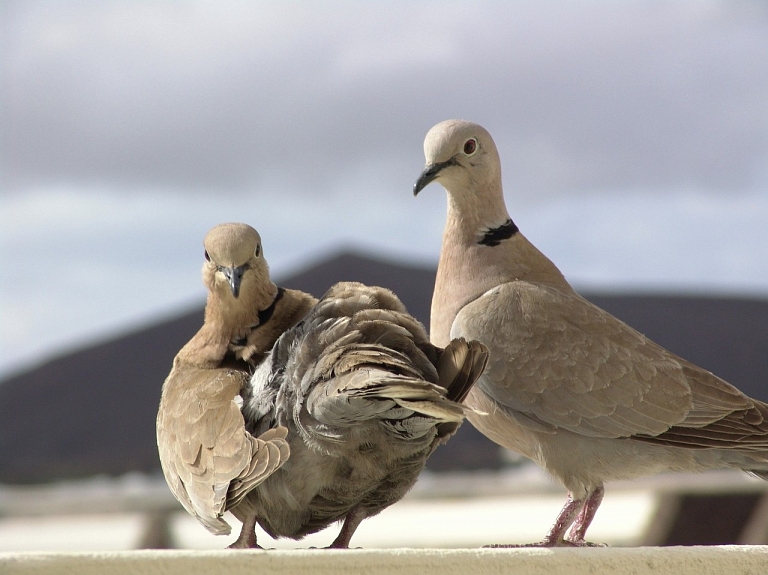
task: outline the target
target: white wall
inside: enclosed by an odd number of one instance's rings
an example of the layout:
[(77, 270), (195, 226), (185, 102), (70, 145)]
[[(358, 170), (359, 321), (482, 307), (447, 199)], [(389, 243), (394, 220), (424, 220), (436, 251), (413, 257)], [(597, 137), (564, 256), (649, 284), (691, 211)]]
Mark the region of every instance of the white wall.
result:
[(726, 546), (713, 547), (545, 549), (385, 550), (204, 551), (138, 551), (80, 554), (0, 554), (0, 572), (4, 575), (156, 575), (206, 575), (220, 573), (231, 575), (299, 575), (306, 572), (315, 575), (381, 575), (394, 573), (400, 575), (499, 575), (504, 574), (545, 575), (765, 575), (768, 571), (768, 546)]

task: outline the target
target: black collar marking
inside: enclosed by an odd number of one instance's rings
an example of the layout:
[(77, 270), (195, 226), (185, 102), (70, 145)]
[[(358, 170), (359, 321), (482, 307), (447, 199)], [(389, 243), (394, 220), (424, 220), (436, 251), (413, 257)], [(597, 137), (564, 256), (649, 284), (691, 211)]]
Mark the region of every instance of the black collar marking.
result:
[(285, 292), (285, 288), (279, 287), (275, 298), (272, 303), (267, 309), (261, 310), (258, 314), (259, 322), (259, 326), (264, 325), (272, 316), (275, 310), (276, 305), (283, 296)]
[[(284, 295), (285, 289), (281, 287), (278, 287), (278, 291), (275, 298), (268, 308), (259, 311), (258, 314), (259, 324), (249, 327), (249, 333), (264, 325), (272, 316), (278, 302)], [(247, 344), (247, 335), (246, 337), (231, 341), (232, 345), (239, 346), (243, 346)]]
[(488, 229), (478, 243), (484, 245), (491, 246), (491, 247), (499, 245), (502, 241), (511, 237), (519, 231), (518, 227), (514, 223), (510, 218), (506, 222), (496, 228)]

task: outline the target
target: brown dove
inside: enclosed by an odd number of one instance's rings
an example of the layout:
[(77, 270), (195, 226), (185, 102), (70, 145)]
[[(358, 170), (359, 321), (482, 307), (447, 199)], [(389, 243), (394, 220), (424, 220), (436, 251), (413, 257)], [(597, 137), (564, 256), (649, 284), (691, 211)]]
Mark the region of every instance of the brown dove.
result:
[[(259, 234), (249, 225), (232, 223), (216, 226), (204, 237), (205, 261), (202, 270), (203, 280), (208, 290), (204, 325), (176, 356), (171, 372), (164, 383), (156, 424), (157, 440), (162, 469), (170, 489), (186, 510), (214, 534), (228, 534), (231, 528), (222, 517), (224, 512), (237, 506), (246, 494), (288, 460), (289, 452), (285, 426), (265, 429), (257, 438), (248, 432), (239, 405), (241, 390), (249, 380), (251, 367), (248, 362), (263, 357), (283, 331), (296, 324), (316, 301), (313, 297), (298, 291), (278, 288), (270, 280)], [(249, 541), (253, 537), (245, 525), (241, 538)]]
[(413, 188), (416, 195), (430, 182), (438, 182), (447, 190), (448, 210), (431, 309), (431, 335), (434, 345), (443, 345), (458, 336), (486, 343), (491, 353), (487, 371), (469, 393), (466, 403), (476, 409), (466, 415), (472, 424), (490, 439), (533, 460), (568, 488), (569, 496), (553, 527), (539, 545), (587, 545), (585, 534), (601, 502), (606, 480), (628, 479), (664, 471), (698, 472), (716, 468), (736, 468), (768, 480), (768, 405), (748, 397), (717, 376), (673, 354), (575, 293), (557, 267), (524, 237), (507, 212), (503, 196), (500, 160), (494, 141), (484, 127), (465, 121), (449, 120), (432, 127), (424, 142), (426, 166)]
[(346, 549), (360, 522), (401, 499), (412, 486), (432, 451), (454, 433), (466, 414), (461, 402), (486, 365), (487, 351), (482, 344), (458, 339), (446, 343), (445, 351), (430, 344), (425, 328), (410, 315), (397, 297), (387, 289), (355, 283), (342, 283), (334, 285), (299, 324), (281, 336), (266, 359), (259, 365), (243, 394), (243, 410), (249, 431), (257, 438), (271, 429), (287, 427), (291, 454), (289, 460), (251, 491), (231, 510), (241, 521), (256, 521), (271, 536), (298, 539), (343, 520), (341, 531), (330, 547)]

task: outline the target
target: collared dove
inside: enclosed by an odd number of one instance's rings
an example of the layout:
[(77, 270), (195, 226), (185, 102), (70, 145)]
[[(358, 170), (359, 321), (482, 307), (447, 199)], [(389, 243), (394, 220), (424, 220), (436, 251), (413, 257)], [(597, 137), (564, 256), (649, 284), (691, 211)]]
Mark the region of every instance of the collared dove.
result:
[(469, 394), (466, 403), (476, 409), (466, 416), (475, 427), (498, 444), (523, 454), (545, 469), (569, 490), (569, 499), (541, 545), (587, 545), (585, 534), (603, 497), (604, 481), (634, 478), (662, 471), (696, 472), (716, 468), (737, 468), (768, 480), (768, 405), (746, 396), (717, 376), (674, 355), (616, 318), (576, 294), (555, 265), (525, 238), (510, 218), (503, 199), (499, 155), (490, 134), (477, 124), (453, 120), (440, 123), (429, 130), (424, 143), (426, 166), (414, 187), (414, 195), (434, 180), (447, 190), (448, 211), (431, 310), (431, 342), (441, 346), (453, 336), (479, 340), (490, 348), (489, 368)]
[(259, 365), (243, 395), (243, 410), (249, 431), (257, 438), (270, 429), (287, 428), (291, 454), (289, 461), (254, 489), (232, 511), (242, 522), (255, 521), (271, 536), (298, 539), (343, 519), (342, 529), (330, 548), (346, 548), (360, 522), (401, 499), (414, 483), (432, 451), (456, 431), (465, 414), (461, 402), (484, 368), (488, 350), (481, 344), (458, 339), (448, 342), (444, 351), (430, 344), (425, 328), (407, 312), (400, 300), (389, 290), (351, 282), (335, 284), (301, 322), (281, 336), (266, 359)]
[[(300, 291), (279, 289), (270, 281), (259, 234), (246, 224), (223, 224), (212, 229), (204, 238), (205, 262), (201, 271), (208, 291), (204, 325), (176, 356), (171, 372), (164, 383), (156, 424), (158, 449), (162, 468), (170, 489), (186, 510), (214, 534), (228, 534), (231, 528), (222, 517), (224, 511), (237, 506), (246, 494), (283, 464), (290, 455), (285, 426), (266, 429), (256, 438), (248, 432), (238, 402), (242, 387), (249, 381), (252, 361), (268, 352), (280, 334), (297, 323), (317, 300)], [(246, 539), (252, 535), (246, 532), (240, 536)]]

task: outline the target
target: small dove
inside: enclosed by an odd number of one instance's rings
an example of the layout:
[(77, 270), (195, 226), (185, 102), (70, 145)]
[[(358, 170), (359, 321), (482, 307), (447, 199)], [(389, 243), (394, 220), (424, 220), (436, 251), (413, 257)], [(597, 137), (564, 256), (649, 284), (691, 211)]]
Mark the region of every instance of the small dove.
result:
[(238, 507), (244, 496), (287, 461), (290, 452), (286, 427), (265, 428), (257, 437), (248, 432), (240, 408), (241, 390), (249, 381), (253, 361), (267, 353), (280, 335), (300, 320), (316, 301), (313, 297), (298, 291), (278, 288), (270, 280), (259, 234), (249, 225), (232, 223), (216, 226), (204, 237), (205, 261), (202, 269), (203, 281), (208, 289), (204, 325), (175, 357), (172, 369), (163, 386), (156, 424), (158, 450), (164, 475), (171, 491), (184, 508), (215, 535), (230, 534), (230, 527), (222, 517), (224, 511)]

